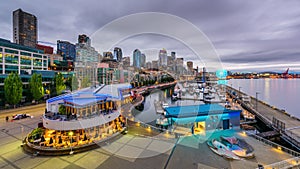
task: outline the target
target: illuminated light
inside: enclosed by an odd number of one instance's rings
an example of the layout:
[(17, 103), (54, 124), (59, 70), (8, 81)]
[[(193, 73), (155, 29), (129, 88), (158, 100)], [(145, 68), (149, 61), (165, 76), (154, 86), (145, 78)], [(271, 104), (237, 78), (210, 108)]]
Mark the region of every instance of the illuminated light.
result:
[(69, 131), (69, 135), (72, 136), (73, 134), (72, 130), (70, 133)]
[(279, 145), (277, 148), (278, 150), (282, 150), (282, 149)]

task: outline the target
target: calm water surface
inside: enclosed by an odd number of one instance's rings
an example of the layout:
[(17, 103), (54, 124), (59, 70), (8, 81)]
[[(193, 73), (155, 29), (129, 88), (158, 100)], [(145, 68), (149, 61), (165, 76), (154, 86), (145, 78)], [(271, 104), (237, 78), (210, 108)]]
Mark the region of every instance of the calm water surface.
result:
[(241, 91), (255, 97), (257, 91), (259, 93), (257, 98), (266, 102), (271, 105), (273, 105), (278, 108), (286, 110), (290, 114), (300, 118), (300, 79), (230, 79), (227, 84), (230, 86), (232, 83), (232, 87), (239, 89), (241, 86)]

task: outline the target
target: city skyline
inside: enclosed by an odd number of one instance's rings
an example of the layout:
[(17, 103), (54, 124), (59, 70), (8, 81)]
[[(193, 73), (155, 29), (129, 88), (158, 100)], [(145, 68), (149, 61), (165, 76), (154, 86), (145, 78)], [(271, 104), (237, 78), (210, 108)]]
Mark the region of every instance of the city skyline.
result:
[[(33, 14), (38, 18), (39, 40), (54, 43), (58, 40), (65, 40), (75, 43), (78, 35), (83, 34), (91, 35), (100, 28), (106, 24), (120, 17), (130, 14), (142, 12), (157, 12), (166, 13), (180, 17), (192, 23), (199, 29), (209, 38), (216, 49), (225, 68), (229, 68), (234, 71), (283, 71), (289, 67), (291, 71), (300, 71), (300, 59), (299, 55), (300, 51), (297, 47), (297, 41), (300, 35), (297, 30), (300, 22), (298, 18), (300, 11), (296, 7), (299, 2), (295, 1), (286, 2), (282, 1), (271, 2), (267, 1), (263, 3), (253, 2), (242, 3), (229, 1), (212, 4), (205, 2), (190, 1), (190, 3), (176, 2), (166, 2), (165, 8), (157, 2), (135, 3), (128, 2), (128, 3), (101, 2), (101, 4), (94, 2), (82, 3), (78, 1), (71, 4), (69, 8), (62, 10), (63, 6), (58, 3), (53, 3), (37, 8), (33, 2), (26, 2), (6, 3), (2, 5), (1, 14), (2, 23), (0, 27), (2, 31), (0, 37), (12, 40), (12, 11), (21, 8), (25, 11)], [(154, 60), (158, 59), (158, 53), (161, 48), (167, 48), (168, 54), (172, 51), (176, 51), (178, 57), (184, 57), (185, 62), (189, 60), (194, 61), (195, 66), (201, 66), (199, 59), (189, 48), (177, 40), (160, 35), (147, 34), (130, 37), (115, 45), (123, 49), (123, 56), (132, 56), (133, 50), (137, 48), (144, 52), (148, 61)], [(179, 6), (184, 6), (190, 11), (180, 10)], [(120, 30), (111, 30), (111, 34), (118, 33)], [(102, 45), (93, 43), (93, 37), (91, 37), (93, 46)], [(101, 53), (105, 51), (96, 48)], [(44, 10), (46, 6), (50, 10)], [(117, 8), (113, 7), (117, 4)]]

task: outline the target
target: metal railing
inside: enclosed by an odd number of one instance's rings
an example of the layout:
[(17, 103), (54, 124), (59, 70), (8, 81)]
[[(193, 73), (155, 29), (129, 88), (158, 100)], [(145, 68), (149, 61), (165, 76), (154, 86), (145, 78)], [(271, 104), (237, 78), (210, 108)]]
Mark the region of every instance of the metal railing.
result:
[(278, 162), (272, 164), (266, 165), (265, 164), (264, 169), (287, 169), (295, 167), (300, 166), (300, 159), (299, 157), (296, 157), (292, 158)]
[(264, 143), (272, 147), (287, 153), (291, 155), (296, 157), (300, 157), (300, 153), (285, 147), (273, 142), (266, 139), (257, 135), (250, 133), (248, 133), (246, 134), (254, 138), (259, 141)]

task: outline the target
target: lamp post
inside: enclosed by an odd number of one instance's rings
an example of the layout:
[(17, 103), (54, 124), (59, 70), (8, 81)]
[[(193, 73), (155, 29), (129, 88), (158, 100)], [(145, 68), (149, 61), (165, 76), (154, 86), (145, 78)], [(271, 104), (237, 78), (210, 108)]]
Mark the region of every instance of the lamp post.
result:
[(256, 111), (258, 111), (258, 94), (261, 94), (258, 92), (256, 92)]
[(71, 150), (69, 154), (71, 155), (75, 152), (72, 151), (72, 143), (73, 137), (72, 139), (73, 134), (72, 130), (70, 133), (69, 131), (69, 136), (71, 136), (70, 143)]
[(242, 87), (239, 87), (239, 100), (241, 98), (241, 94), (240, 91)]
[(23, 136), (24, 128), (22, 124), (21, 127), (21, 140), (22, 144), (21, 142), (21, 148), (23, 145)]

